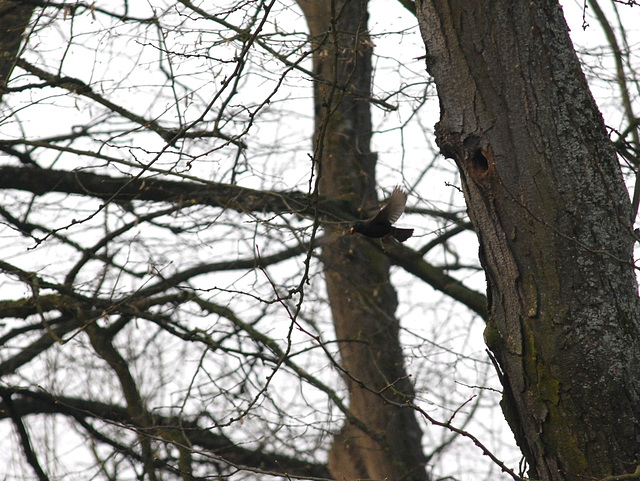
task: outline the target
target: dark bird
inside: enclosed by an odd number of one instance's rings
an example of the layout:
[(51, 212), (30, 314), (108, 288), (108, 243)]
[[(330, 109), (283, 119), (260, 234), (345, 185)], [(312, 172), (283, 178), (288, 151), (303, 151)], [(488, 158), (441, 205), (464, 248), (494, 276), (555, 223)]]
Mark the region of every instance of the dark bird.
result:
[(372, 219), (365, 221), (358, 221), (352, 224), (349, 230), (350, 235), (357, 232), (368, 237), (377, 238), (382, 238), (382, 242), (388, 242), (392, 236), (400, 242), (406, 241), (413, 233), (413, 229), (407, 229), (397, 228), (392, 225), (400, 218), (404, 211), (407, 200), (407, 194), (397, 185), (393, 191), (386, 204)]

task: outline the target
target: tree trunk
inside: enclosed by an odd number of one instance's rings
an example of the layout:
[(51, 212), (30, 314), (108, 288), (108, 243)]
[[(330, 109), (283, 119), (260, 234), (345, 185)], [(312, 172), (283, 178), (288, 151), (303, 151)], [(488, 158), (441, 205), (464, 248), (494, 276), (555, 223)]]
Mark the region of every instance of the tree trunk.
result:
[(417, 1), (418, 18), (427, 50), (427, 68), (437, 84), (442, 116), (435, 132), (441, 152), (458, 163), (469, 213), (480, 239), (480, 255), (487, 277), (490, 318), (484, 335), (502, 370), (505, 415), (528, 462), (532, 479), (581, 481), (634, 472), (640, 458), (640, 333), (637, 289), (632, 253), (634, 240), (630, 204), (616, 157), (573, 49), (561, 9), (556, 1), (500, 0)]
[(8, 80), (15, 65), (24, 32), (27, 26), (33, 12), (34, 6), (22, 2), (7, 0), (0, 0), (0, 100), (5, 92)]
[[(349, 393), (350, 408), (357, 418), (367, 425), (366, 432), (348, 422), (336, 437), (330, 454), (329, 467), (334, 479), (426, 480), (425, 459), (421, 446), (421, 431), (413, 411), (385, 403), (383, 398), (402, 403), (413, 399), (414, 392), (403, 365), (403, 356), (398, 337), (399, 325), (394, 315), (397, 304), (396, 294), (389, 280), (389, 259), (376, 245), (362, 238), (342, 235), (347, 225), (326, 224), (324, 229), (335, 234), (336, 240), (325, 245), (322, 256), (325, 267), (326, 283), (343, 367), (348, 373), (345, 378)], [(316, 49), (314, 55), (314, 72), (321, 80), (315, 82), (316, 159), (321, 195), (348, 201), (356, 212), (363, 214), (378, 207), (375, 188), (376, 155), (370, 151), (371, 123), (368, 99), (370, 95), (372, 42), (368, 39), (366, 1), (353, 0), (330, 2), (299, 0), (308, 22)]]

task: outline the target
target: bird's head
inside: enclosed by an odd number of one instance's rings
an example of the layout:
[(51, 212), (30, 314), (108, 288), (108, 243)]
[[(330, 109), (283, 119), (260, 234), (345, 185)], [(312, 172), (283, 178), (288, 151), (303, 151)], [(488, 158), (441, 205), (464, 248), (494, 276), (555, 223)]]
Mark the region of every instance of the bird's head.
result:
[(357, 232), (360, 232), (365, 223), (366, 222), (360, 221), (356, 221), (351, 224), (349, 229), (348, 232), (349, 234), (353, 234)]

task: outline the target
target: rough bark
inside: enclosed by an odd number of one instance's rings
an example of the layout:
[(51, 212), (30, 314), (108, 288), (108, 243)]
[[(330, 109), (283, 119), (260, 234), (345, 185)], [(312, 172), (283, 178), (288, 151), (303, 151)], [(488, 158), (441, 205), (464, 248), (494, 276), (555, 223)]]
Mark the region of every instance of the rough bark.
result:
[[(356, 236), (339, 236), (336, 241), (325, 246), (322, 254), (330, 303), (337, 337), (340, 341), (340, 354), (349, 393), (350, 410), (371, 429), (366, 433), (348, 423), (336, 437), (330, 454), (329, 467), (335, 479), (354, 479), (425, 480), (425, 461), (421, 447), (421, 431), (413, 411), (386, 404), (383, 398), (402, 403), (413, 399), (414, 392), (403, 365), (403, 357), (398, 337), (399, 325), (394, 315), (397, 304), (396, 293), (389, 281), (390, 262), (386, 255), (369, 242)], [(366, 218), (369, 210), (378, 208), (375, 187), (376, 155), (370, 151), (371, 122), (369, 105), (365, 99), (370, 92), (372, 43), (368, 39), (366, 1), (318, 2), (314, 0), (299, 0), (308, 22), (316, 47), (314, 58), (314, 74), (321, 78), (315, 85), (316, 147), (315, 151), (321, 195), (347, 201)], [(324, 228), (340, 235), (346, 225), (326, 224)]]
[(502, 0), (435, 0), (417, 2), (418, 18), (427, 49), (427, 68), (436, 81), (441, 105), (441, 119), (437, 126), (437, 140), (442, 152), (459, 166), (468, 209), (481, 243), (480, 256), (488, 278), (489, 320), (484, 337), (503, 370), (504, 412), (529, 463), (532, 480), (575, 480), (596, 479), (635, 471), (640, 455), (640, 334), (637, 291), (632, 255), (633, 237), (630, 204), (614, 152), (572, 46), (562, 12), (556, 1)]

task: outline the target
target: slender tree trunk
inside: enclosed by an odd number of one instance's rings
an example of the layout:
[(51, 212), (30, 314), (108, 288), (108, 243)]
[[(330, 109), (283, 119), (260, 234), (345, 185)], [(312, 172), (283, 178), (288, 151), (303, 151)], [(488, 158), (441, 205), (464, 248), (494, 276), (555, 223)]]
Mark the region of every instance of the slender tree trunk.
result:
[[(350, 408), (357, 418), (367, 425), (366, 433), (348, 422), (336, 438), (330, 454), (329, 467), (335, 479), (351, 479), (426, 480), (425, 461), (421, 446), (421, 431), (413, 411), (386, 404), (382, 397), (401, 403), (413, 399), (414, 392), (403, 365), (403, 357), (398, 338), (399, 325), (394, 315), (397, 304), (396, 293), (389, 281), (389, 260), (379, 248), (356, 236), (340, 236), (346, 226), (342, 225), (325, 225), (325, 229), (338, 235), (337, 240), (324, 246), (323, 253), (327, 286), (343, 367), (350, 373), (344, 377), (349, 390)], [(371, 121), (368, 97), (370, 92), (372, 44), (369, 40), (367, 28), (367, 2), (358, 0), (334, 1), (298, 0), (306, 16), (317, 49), (314, 55), (314, 72), (323, 80), (315, 82), (316, 155), (322, 195), (349, 201), (355, 213), (377, 208), (375, 173), (376, 155), (370, 151)], [(360, 382), (381, 394), (372, 393), (361, 386)]]
[(634, 240), (630, 205), (615, 154), (576, 57), (560, 7), (555, 0), (434, 0), (417, 2), (418, 18), (427, 49), (427, 66), (437, 85), (442, 115), (437, 127), (437, 141), (443, 153), (457, 162), (470, 215), (479, 237), (481, 258), (487, 277), (490, 318), (484, 335), (501, 368), (504, 388), (503, 409), (529, 464), (531, 479), (581, 481), (634, 472), (640, 460), (640, 331), (637, 289), (632, 254)]

